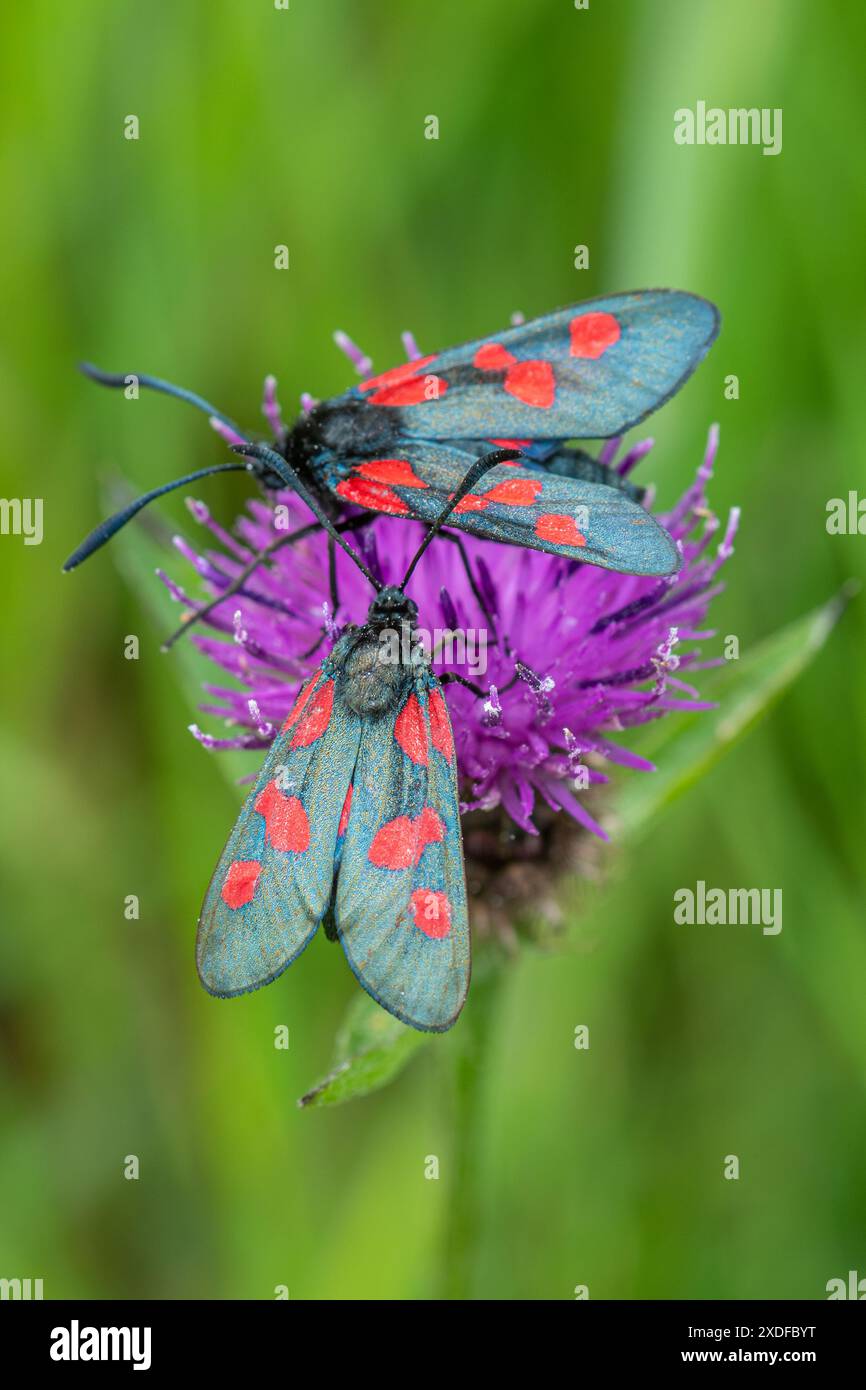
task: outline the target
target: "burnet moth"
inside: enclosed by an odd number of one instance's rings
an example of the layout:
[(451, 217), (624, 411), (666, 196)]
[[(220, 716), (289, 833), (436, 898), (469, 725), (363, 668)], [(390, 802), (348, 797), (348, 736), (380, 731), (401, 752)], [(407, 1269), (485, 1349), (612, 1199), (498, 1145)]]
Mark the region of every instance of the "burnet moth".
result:
[[(248, 445), (238, 450), (273, 469), (310, 507), (335, 544), (346, 550), (376, 590), (365, 625), (345, 627), (328, 657), (304, 685), (268, 755), (217, 864), (199, 919), (196, 954), (198, 972), (205, 989), (220, 997), (232, 997), (271, 983), (300, 955), (323, 922), (327, 937), (341, 942), (351, 968), (364, 989), (388, 1012), (417, 1030), (444, 1031), (453, 1025), (465, 1001), (470, 978), (470, 945), (454, 740), (442, 686), (421, 646), (412, 640), (418, 608), (404, 590), (428, 544), (483, 474), (514, 459), (515, 450), (497, 450), (475, 461), (430, 527), (399, 585), (382, 585), (344, 539), (288, 463), (266, 445)], [(482, 697), (486, 692), (451, 674)]]
[[(526, 546), (626, 573), (661, 576), (677, 571), (680, 559), (671, 538), (640, 503), (641, 494), (598, 460), (568, 445), (568, 440), (612, 438), (623, 433), (672, 397), (701, 361), (717, 335), (720, 317), (714, 305), (695, 295), (673, 290), (646, 290), (599, 298), (555, 312), (439, 354), (415, 356), (401, 366), (363, 380), (340, 396), (312, 405), (289, 430), (275, 424), (275, 450), (318, 500), (338, 530), (358, 528), (364, 517), (344, 516), (346, 505), (432, 524), (473, 462), (495, 446), (519, 449), (519, 460), (499, 465), (451, 511), (448, 527), (488, 539)], [(69, 571), (100, 547), (151, 500), (206, 474), (247, 467), (267, 491), (282, 485), (269, 455), (201, 470), (146, 494), (97, 527), (66, 561)], [(205, 413), (231, 444), (245, 442), (240, 427), (202, 398), (155, 377), (111, 375), (86, 365), (82, 370), (100, 383), (121, 388), (130, 382), (184, 399)], [(288, 544), (310, 530), (303, 527), (280, 541)]]

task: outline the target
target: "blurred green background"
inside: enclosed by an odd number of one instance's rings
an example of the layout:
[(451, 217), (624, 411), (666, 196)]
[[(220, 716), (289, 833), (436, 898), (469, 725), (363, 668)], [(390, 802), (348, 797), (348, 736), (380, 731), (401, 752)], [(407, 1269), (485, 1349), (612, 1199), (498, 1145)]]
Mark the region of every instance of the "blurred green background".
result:
[[(44, 496), (44, 544), (3, 536), (2, 867), (0, 1277), (43, 1277), (46, 1297), (267, 1298), (283, 1283), (294, 1298), (425, 1298), (440, 1291), (457, 1140), (451, 1075), (465, 1018), (382, 1093), (336, 1110), (299, 1112), (295, 1099), (328, 1068), (334, 1034), (356, 988), (340, 954), (321, 939), (276, 985), (233, 1005), (209, 999), (196, 980), (191, 949), (201, 895), (240, 799), (221, 769), (185, 732), (196, 711), (159, 643), (177, 614), (166, 598), (156, 623), (121, 573), (129, 533), (70, 578), (60, 562), (102, 513), (101, 481), (114, 470), (145, 486), (224, 457), (202, 419), (173, 402), (146, 395), (134, 407), (87, 384), (73, 369), (78, 358), (180, 380), (255, 426), (263, 374), (277, 372), (284, 402), (340, 391), (352, 377), (329, 335), (346, 328), (383, 369), (400, 359), (398, 332), (411, 326), (427, 351), (600, 292), (670, 284), (712, 297), (724, 312), (722, 337), (692, 383), (650, 423), (660, 501), (669, 504), (692, 477), (711, 419), (723, 429), (712, 503), (743, 506), (743, 524), (713, 625), (750, 646), (863, 572), (866, 539), (826, 535), (826, 500), (864, 486), (863, 111), (863, 7), (790, 0), (628, 0), (577, 11), (569, 0), (365, 0), (154, 2), (94, 0), (71, 7), (37, 0), (5, 12), (1, 44), (4, 496)], [(608, 887), (579, 893), (578, 950), (565, 958), (528, 953), (507, 973), (474, 1118), (481, 1202), (468, 1256), (468, 1292), (491, 1299), (594, 1297), (823, 1298), (827, 1279), (866, 1268), (866, 1039), (862, 797), (866, 682), (862, 599), (852, 605), (819, 660), (767, 721), (627, 854), (610, 856)], [(696, 103), (784, 108), (784, 152), (674, 145), (673, 111)], [(711, 885), (782, 887), (785, 929), (675, 927), (671, 894), (701, 877)], [(228, 523), (245, 492), (218, 479), (197, 490)], [(124, 634), (141, 634), (141, 660), (123, 660)], [(740, 1181), (722, 1179), (724, 1155), (740, 1156)], [(141, 895), (141, 921), (123, 919), (128, 893)], [(176, 498), (160, 514), (194, 530)], [(139, 1155), (141, 1180), (123, 1180), (125, 1155)], [(590, 246), (590, 270), (573, 269), (575, 244)], [(289, 244), (290, 270), (273, 269), (276, 244)], [(740, 376), (740, 400), (723, 399), (726, 374)], [(590, 1051), (573, 1049), (578, 1023), (590, 1026)], [(126, 115), (140, 117), (140, 140), (122, 138)], [(276, 1025), (290, 1027), (290, 1050), (274, 1050)], [(428, 114), (440, 118), (439, 141), (423, 139)], [(429, 1154), (440, 1157), (440, 1181), (424, 1179)]]

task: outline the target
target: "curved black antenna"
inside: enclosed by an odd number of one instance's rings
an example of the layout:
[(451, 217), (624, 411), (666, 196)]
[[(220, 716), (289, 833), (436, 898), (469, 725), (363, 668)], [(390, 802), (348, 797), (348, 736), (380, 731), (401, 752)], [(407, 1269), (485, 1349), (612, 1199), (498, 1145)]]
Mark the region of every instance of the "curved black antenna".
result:
[(404, 589), (422, 555), (455, 508), (479, 478), (490, 469), (498, 464), (512, 461), (521, 457), (520, 451), (512, 449), (499, 449), (479, 458), (467, 472), (456, 491), (449, 499), (423, 539), (404, 576), (400, 588)]
[(187, 484), (207, 476), (228, 471), (245, 471), (245, 465), (224, 463), (202, 469), (161, 486), (139, 497), (96, 527), (62, 565), (63, 572), (71, 571), (107, 542), (143, 508), (153, 500)]
[(117, 374), (108, 373), (88, 362), (82, 362), (78, 364), (80, 371), (90, 379), (104, 386), (114, 388), (125, 388), (129, 386), (131, 376), (141, 386), (183, 400), (210, 417), (215, 418), (243, 439), (244, 431), (229, 417), (211, 405), (206, 399), (192, 392), (157, 377), (135, 373)]
[(231, 446), (234, 453), (266, 462), (291, 490), (295, 491), (311, 510), (328, 534), (346, 553), (379, 593), (384, 586), (372, 573), (354, 550), (344, 539), (313, 494), (309, 491), (292, 465), (272, 448), (263, 443), (245, 444)]

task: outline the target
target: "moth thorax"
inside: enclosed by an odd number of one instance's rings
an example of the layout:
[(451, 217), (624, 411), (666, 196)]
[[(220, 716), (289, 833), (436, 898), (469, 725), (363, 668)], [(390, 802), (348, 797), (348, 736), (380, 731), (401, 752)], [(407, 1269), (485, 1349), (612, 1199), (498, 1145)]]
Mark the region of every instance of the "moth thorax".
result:
[(397, 704), (405, 688), (407, 677), (407, 667), (398, 655), (396, 660), (393, 646), (386, 641), (380, 641), (379, 633), (368, 633), (351, 650), (342, 669), (342, 695), (349, 709), (362, 716), (373, 717), (383, 715)]
[(399, 431), (394, 409), (373, 406), (363, 401), (351, 401), (338, 405), (321, 404), (312, 414), (311, 423), (322, 444), (337, 455), (366, 455), (385, 447), (395, 439)]

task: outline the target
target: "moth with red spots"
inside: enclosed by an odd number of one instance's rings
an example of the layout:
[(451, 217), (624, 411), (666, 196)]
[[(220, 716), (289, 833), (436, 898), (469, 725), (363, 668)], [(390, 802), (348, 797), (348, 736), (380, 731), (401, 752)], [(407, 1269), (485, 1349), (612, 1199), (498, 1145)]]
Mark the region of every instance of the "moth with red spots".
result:
[[(679, 568), (679, 554), (667, 533), (640, 503), (641, 494), (593, 458), (568, 446), (568, 440), (614, 438), (639, 422), (673, 395), (697, 366), (718, 334), (719, 313), (711, 303), (694, 295), (673, 290), (648, 290), (604, 297), (549, 314), (463, 346), (424, 356), (362, 381), (342, 395), (315, 405), (290, 430), (278, 430), (277, 449), (342, 529), (356, 528), (364, 519), (345, 513), (348, 504), (401, 518), (433, 522), (471, 464), (495, 445), (518, 448), (520, 459), (495, 467), (477, 490), (466, 495), (449, 518), (449, 529), (558, 554), (625, 573), (662, 576)], [(100, 546), (150, 499), (191, 480), (187, 477), (140, 498), (94, 531), (65, 564), (70, 570)], [(238, 442), (244, 438), (236, 424), (198, 397), (155, 378), (137, 377), (138, 384), (180, 396), (208, 413), (224, 434)], [(245, 465), (267, 490), (280, 486), (280, 476), (265, 459), (247, 459), (246, 465), (221, 464), (202, 473)], [(125, 386), (130, 378), (84, 369), (106, 385)]]
[(677, 552), (667, 533), (647, 514), (632, 491), (589, 476), (567, 440), (615, 437), (639, 422), (676, 392), (702, 359), (718, 332), (719, 317), (714, 305), (691, 294), (662, 290), (615, 295), (558, 311), (475, 342), (427, 356), (360, 383), (344, 396), (320, 406), (321, 420), (309, 423), (326, 439), (334, 417), (355, 408), (359, 420), (374, 408), (394, 435), (371, 460), (368, 450), (351, 452), (351, 437), (317, 458), (316, 465), (335, 494), (370, 509), (431, 521), (472, 459), (496, 444), (520, 447), (521, 463), (494, 469), (477, 492), (466, 496), (448, 524), (476, 535), (564, 555), (618, 571), (646, 575), (670, 574), (680, 566)]
[(413, 636), (418, 607), (403, 591), (421, 555), (449, 513), (485, 471), (509, 460), (514, 451), (494, 451), (473, 466), (424, 539), (400, 586), (382, 586), (350, 548), (283, 462), (264, 446), (248, 446), (296, 488), (377, 589), (365, 625), (346, 628), (317, 672), (308, 680), (272, 746), (214, 872), (199, 921), (196, 956), (201, 981), (210, 993), (228, 998), (270, 983), (297, 958), (323, 923), (326, 935), (340, 941), (357, 980), (382, 1007), (417, 1030), (443, 1031), (453, 1025), (466, 999), (470, 973), (470, 945), (454, 740), (441, 683)]

